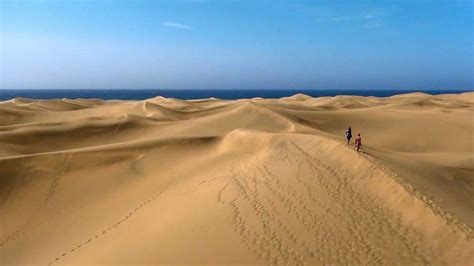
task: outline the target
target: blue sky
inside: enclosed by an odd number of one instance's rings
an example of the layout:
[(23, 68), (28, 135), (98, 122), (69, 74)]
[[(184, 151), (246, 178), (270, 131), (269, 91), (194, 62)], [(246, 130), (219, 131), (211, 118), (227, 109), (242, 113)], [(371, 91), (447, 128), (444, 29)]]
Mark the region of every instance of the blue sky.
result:
[(238, 89), (474, 89), (474, 72), (473, 1), (382, 1), (223, 1), (201, 0), (163, 1), (117, 0), (76, 1), (46, 0), (16, 1), (0, 0), (0, 89), (75, 88)]

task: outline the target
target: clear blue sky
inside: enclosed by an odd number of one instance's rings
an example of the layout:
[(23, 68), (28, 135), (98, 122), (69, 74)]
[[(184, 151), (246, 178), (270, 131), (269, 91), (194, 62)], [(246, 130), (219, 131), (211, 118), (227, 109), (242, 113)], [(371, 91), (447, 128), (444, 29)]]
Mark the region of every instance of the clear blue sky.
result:
[(393, 1), (221, 1), (203, 0), (163, 1), (117, 0), (73, 1), (48, 0), (16, 1), (0, 0), (0, 89), (31, 88), (141, 88), (172, 89), (452, 89), (474, 89), (474, 70), (473, 1), (423, 1), (419, 0)]

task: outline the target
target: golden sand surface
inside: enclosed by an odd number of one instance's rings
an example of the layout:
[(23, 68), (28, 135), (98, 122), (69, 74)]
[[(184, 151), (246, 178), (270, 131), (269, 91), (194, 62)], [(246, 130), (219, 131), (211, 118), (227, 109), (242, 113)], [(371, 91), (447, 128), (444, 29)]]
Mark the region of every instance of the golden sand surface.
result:
[[(384, 98), (348, 96), (314, 98), (301, 94), (279, 99), (247, 99), (226, 101), (217, 99), (183, 100), (158, 97), (141, 101), (112, 101), (76, 99), (34, 100), (19, 98), (0, 102), (0, 264), (86, 264), (284, 264), (288, 265), (351, 264), (392, 265), (445, 264), (474, 265), (474, 93), (439, 95), (413, 93)], [(344, 141), (344, 130), (352, 126), (354, 138), (361, 133), (363, 146), (359, 153)]]

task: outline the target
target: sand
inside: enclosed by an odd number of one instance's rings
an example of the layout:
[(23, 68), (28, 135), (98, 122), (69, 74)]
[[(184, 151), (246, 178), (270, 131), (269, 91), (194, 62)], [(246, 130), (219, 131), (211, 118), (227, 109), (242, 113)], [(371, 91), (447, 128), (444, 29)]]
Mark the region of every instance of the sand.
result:
[[(142, 101), (112, 101), (76, 99), (34, 100), (19, 98), (0, 102), (0, 264), (81, 264), (88, 263), (111, 264), (276, 264), (299, 265), (337, 264), (408, 265), (427, 264), (474, 265), (474, 93), (435, 96), (415, 93), (383, 98), (347, 96), (312, 98), (303, 94), (281, 99), (252, 99), (229, 101), (209, 99), (187, 101), (158, 97)], [(355, 152), (354, 147), (345, 143), (344, 132), (348, 126), (362, 135), (362, 152)]]

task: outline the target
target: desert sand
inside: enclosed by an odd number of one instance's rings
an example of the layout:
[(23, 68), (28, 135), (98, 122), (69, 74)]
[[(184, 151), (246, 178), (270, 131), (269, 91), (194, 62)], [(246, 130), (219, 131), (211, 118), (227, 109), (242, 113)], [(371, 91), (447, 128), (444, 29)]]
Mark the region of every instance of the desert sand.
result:
[[(413, 265), (424, 264), (474, 265), (474, 93), (435, 95), (413, 93), (384, 98), (347, 96), (313, 98), (302, 94), (280, 99), (246, 99), (229, 101), (215, 99), (183, 100), (158, 97), (142, 101), (110, 101), (83, 99), (33, 100), (21, 98), (0, 102), (0, 264), (89, 264), (267, 264), (308, 265), (331, 264)], [(362, 152), (355, 152), (353, 144), (347, 146), (343, 132), (349, 126), (362, 136)]]

